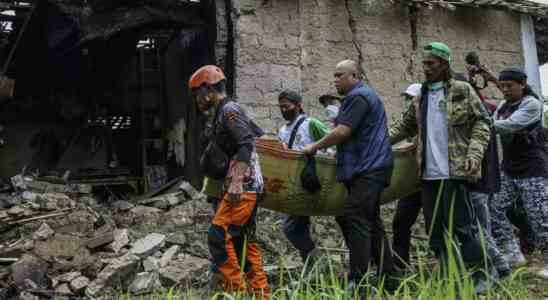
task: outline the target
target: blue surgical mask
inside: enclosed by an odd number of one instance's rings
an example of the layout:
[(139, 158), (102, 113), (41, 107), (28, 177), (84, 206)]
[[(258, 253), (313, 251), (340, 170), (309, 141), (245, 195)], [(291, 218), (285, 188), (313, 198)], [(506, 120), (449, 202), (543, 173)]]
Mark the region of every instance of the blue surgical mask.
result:
[(327, 117), (330, 121), (334, 121), (335, 119), (338, 115), (339, 111), (339, 107), (336, 105), (328, 105), (326, 108), (325, 112)]

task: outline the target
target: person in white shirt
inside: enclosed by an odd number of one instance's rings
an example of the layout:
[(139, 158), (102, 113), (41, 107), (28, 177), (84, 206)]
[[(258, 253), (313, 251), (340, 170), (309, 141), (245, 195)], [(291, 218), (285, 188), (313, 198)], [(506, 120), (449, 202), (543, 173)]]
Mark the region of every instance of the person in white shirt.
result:
[[(280, 128), (278, 137), (284, 146), (284, 148), (299, 151), (311, 144), (319, 140), (329, 133), (329, 129), (320, 121), (314, 118), (308, 117), (304, 112), (302, 106), (302, 96), (293, 90), (286, 90), (279, 94), (278, 100), (281, 113), (283, 117), (288, 123)], [(293, 246), (298, 250), (303, 260), (308, 266), (312, 266), (315, 255), (315, 245), (310, 235), (310, 218), (307, 216), (296, 216), (288, 214), (283, 215), (283, 229), (284, 233)]]

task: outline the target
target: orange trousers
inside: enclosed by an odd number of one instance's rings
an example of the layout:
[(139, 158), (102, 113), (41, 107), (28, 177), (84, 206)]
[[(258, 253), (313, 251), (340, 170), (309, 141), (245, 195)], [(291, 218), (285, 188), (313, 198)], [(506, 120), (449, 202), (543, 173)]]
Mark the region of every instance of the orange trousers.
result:
[(255, 238), (255, 219), (257, 200), (257, 194), (251, 193), (245, 193), (241, 195), (241, 200), (238, 204), (230, 205), (226, 200), (227, 194), (221, 202), (213, 220), (208, 235), (208, 245), (214, 261), (224, 278), (224, 289), (228, 292), (251, 292), (255, 294), (257, 299), (269, 300), (270, 293), (266, 274), (263, 269), (261, 251), (259, 246)]

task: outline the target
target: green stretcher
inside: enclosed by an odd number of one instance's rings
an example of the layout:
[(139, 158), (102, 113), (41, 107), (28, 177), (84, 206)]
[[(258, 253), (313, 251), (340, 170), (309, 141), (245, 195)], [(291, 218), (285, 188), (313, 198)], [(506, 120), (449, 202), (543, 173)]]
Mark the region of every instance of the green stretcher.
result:
[[(316, 162), (317, 174), (322, 184), (321, 190), (312, 194), (301, 187), (300, 175), (305, 163), (303, 155), (299, 152), (283, 149), (280, 143), (275, 140), (261, 139), (256, 143), (265, 184), (265, 192), (259, 202), (259, 206), (276, 211), (295, 215), (312, 216), (334, 216), (342, 214), (346, 193), (345, 186), (335, 181), (335, 158), (322, 155), (316, 155)], [(415, 155), (416, 153), (414, 144), (407, 144), (394, 148), (395, 164), (390, 186), (382, 193), (382, 204), (388, 203), (411, 194), (419, 190), (418, 168)], [(206, 178), (204, 182), (203, 192), (209, 196), (221, 198), (222, 194), (222, 182)]]

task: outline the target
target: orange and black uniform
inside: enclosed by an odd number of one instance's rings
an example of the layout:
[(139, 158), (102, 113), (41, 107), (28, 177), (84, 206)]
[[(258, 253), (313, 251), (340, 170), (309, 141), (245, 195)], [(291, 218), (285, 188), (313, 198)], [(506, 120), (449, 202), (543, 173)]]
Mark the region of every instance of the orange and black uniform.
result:
[[(262, 130), (249, 118), (239, 104), (226, 97), (218, 106), (214, 120), (213, 129), (215, 141), (231, 159), (230, 167), (225, 182), (225, 194), (217, 210), (208, 233), (208, 244), (214, 262), (224, 279), (225, 290), (231, 292), (253, 292), (260, 299), (269, 299), (269, 289), (266, 275), (263, 269), (260, 249), (255, 236), (255, 218), (257, 207), (257, 198), (263, 193), (263, 181), (255, 145), (255, 139), (263, 134)], [(236, 204), (231, 205), (227, 200), (228, 194), (227, 192), (231, 182), (232, 167), (236, 161), (242, 161), (247, 163), (249, 167), (243, 179), (243, 188), (240, 201)], [(245, 255), (245, 259), (241, 256)]]

